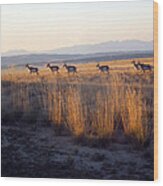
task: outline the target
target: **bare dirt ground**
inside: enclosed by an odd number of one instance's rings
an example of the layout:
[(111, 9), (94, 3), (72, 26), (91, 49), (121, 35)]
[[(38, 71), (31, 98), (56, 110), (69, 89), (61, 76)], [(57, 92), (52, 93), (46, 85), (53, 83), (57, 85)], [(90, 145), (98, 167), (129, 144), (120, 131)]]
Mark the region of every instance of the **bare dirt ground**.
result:
[(130, 144), (123, 143), (123, 139), (118, 142), (113, 142), (104, 148), (100, 148), (88, 146), (80, 145), (76, 143), (72, 136), (62, 135), (59, 136), (55, 135), (55, 131), (53, 125), (43, 125), (38, 127), (27, 124), (15, 123), (5, 123), (2, 127), (2, 177), (34, 177), (57, 178), (66, 178), (105, 179), (148, 180), (153, 180), (153, 155), (151, 155), (151, 149), (139, 150), (134, 150)]

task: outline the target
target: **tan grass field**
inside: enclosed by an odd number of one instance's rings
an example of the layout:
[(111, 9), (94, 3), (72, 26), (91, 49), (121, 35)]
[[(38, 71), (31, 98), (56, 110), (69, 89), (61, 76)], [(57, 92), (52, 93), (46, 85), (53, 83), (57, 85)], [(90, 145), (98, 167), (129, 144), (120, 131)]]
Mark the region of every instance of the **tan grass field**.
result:
[[(111, 136), (116, 132), (117, 128), (122, 127), (125, 135), (136, 138), (139, 143), (144, 144), (151, 134), (151, 130), (153, 123), (153, 72), (142, 72), (134, 69), (134, 67), (130, 60), (118, 60), (120, 61), (106, 62), (99, 62), (104, 65), (109, 64), (110, 70), (109, 74), (100, 73), (96, 67), (96, 63), (76, 65), (78, 73), (69, 75), (62, 67), (59, 74), (53, 74), (47, 69), (40, 70), (39, 75), (31, 74), (24, 70), (18, 71), (13, 69), (2, 72), (2, 96), (3, 114), (18, 112), (23, 112), (23, 118), (26, 114), (30, 117), (36, 117), (32, 115), (36, 112), (37, 117), (47, 117), (48, 121), (52, 121), (56, 125), (64, 125), (76, 136), (83, 136), (101, 138)], [(152, 58), (147, 59), (138, 59), (143, 63), (150, 64), (154, 63)], [(41, 112), (38, 115), (37, 111)]]

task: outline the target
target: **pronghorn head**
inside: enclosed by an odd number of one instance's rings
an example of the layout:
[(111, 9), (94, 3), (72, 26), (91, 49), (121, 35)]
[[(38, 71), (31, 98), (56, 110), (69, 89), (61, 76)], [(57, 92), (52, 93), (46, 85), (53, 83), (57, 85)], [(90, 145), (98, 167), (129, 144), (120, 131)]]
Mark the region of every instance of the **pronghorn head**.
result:
[(137, 64), (140, 65), (141, 65), (140, 61), (139, 60)]
[(67, 67), (67, 64), (64, 64), (63, 67)]
[(29, 66), (29, 64), (26, 64), (27, 69)]
[(136, 64), (135, 60), (134, 60), (130, 63), (135, 64)]
[(50, 64), (49, 63), (45, 66), (50, 67)]
[(96, 67), (100, 67), (99, 63), (98, 65), (97, 63)]

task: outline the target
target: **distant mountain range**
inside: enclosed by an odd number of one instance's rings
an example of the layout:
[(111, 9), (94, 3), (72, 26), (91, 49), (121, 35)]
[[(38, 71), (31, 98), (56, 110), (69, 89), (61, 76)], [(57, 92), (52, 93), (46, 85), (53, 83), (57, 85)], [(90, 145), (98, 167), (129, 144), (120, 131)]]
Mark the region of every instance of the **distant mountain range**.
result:
[(26, 55), (10, 56), (3, 56), (1, 59), (1, 68), (4, 69), (8, 68), (12, 66), (13, 68), (13, 66), (17, 68), (25, 68), (25, 64), (30, 64), (39, 66), (41, 68), (45, 67), (45, 64), (50, 63), (56, 64), (59, 65), (63, 65), (63, 63), (77, 64), (78, 63), (87, 63), (105, 61), (119, 60), (126, 59), (132, 59), (130, 60), (137, 58), (146, 58), (153, 57), (153, 51), (128, 51), (126, 52), (116, 52), (104, 53), (84, 54), (73, 54), (75, 55), (69, 54), (30, 54)]
[(61, 48), (56, 50), (51, 51), (52, 53), (63, 54), (84, 54), (101, 53), (115, 52), (130, 51), (146, 51), (153, 50), (153, 43), (152, 41), (148, 41), (130, 40), (127, 40), (123, 41), (111, 41), (103, 43), (95, 44), (81, 45), (77, 45), (77, 46)]
[(24, 55), (32, 53), (25, 50), (10, 50), (1, 54), (3, 55), (1, 56), (13, 56)]
[(4, 56), (15, 56), (19, 55), (38, 54), (66, 54), (70, 55), (83, 54), (105, 53), (116, 52), (139, 51), (153, 51), (153, 41), (149, 41), (131, 40), (125, 40), (123, 41), (112, 41), (96, 44), (77, 45), (70, 47), (65, 47), (53, 50), (49, 50), (40, 52), (32, 52), (24, 50), (12, 50), (1, 54)]
[(62, 48), (54, 50), (39, 52), (31, 52), (24, 50), (14, 50), (3, 53), (1, 60), (1, 66), (3, 69), (13, 65), (17, 67), (24, 68), (25, 64), (30, 63), (28, 64), (36, 65), (41, 67), (45, 65), (47, 62), (60, 64), (67, 63), (85, 63), (92, 62), (107, 61), (123, 59), (129, 59), (149, 57), (153, 57), (153, 43), (152, 41), (146, 42), (147, 41), (131, 40), (128, 40), (124, 41), (111, 41), (103, 43), (97, 44), (80, 45), (76, 46)]

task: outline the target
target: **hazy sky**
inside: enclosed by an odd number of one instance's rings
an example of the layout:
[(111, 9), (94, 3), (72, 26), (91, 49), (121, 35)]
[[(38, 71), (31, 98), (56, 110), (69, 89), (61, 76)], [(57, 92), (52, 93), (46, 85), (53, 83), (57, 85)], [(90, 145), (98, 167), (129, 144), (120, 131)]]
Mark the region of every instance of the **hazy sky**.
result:
[(145, 1), (123, 2), (105, 2), (83, 3), (71, 3), (37, 4), (4, 5), (1, 6), (1, 46), (2, 52), (10, 50), (17, 50), (22, 49), (30, 51), (40, 51), (56, 49), (62, 47), (84, 44), (91, 44), (109, 41), (112, 40), (118, 40), (135, 39), (148, 41), (153, 40), (153, 0), (143, 0)]

